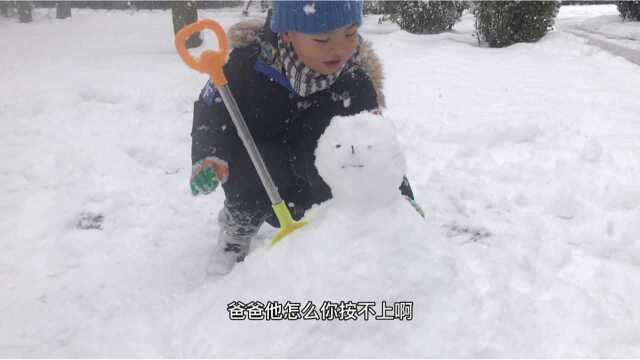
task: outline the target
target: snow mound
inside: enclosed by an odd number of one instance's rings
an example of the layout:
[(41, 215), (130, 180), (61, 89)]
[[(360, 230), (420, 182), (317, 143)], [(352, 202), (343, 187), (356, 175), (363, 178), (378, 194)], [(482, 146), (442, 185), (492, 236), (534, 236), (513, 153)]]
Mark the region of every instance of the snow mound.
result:
[[(520, 199), (525, 209), (505, 208), (511, 225), (501, 220), (505, 214), (485, 215), (481, 226), (471, 225), (474, 215), (440, 221), (429, 213), (425, 222), (400, 194), (397, 188), (406, 168), (402, 145), (398, 144), (392, 119), (366, 113), (351, 117), (336, 117), (319, 142), (316, 164), (321, 175), (331, 187), (335, 198), (307, 212), (309, 224), (271, 248), (268, 238), (227, 276), (195, 290), (166, 323), (172, 324), (169, 353), (183, 357), (235, 356), (285, 357), (419, 357), (446, 356), (450, 357), (540, 356), (608, 353), (606, 344), (615, 343), (618, 355), (638, 352), (635, 320), (640, 315), (623, 294), (640, 292), (640, 282), (633, 280), (640, 272), (637, 266), (638, 247), (633, 240), (638, 228), (627, 228), (628, 222), (606, 221), (606, 232), (617, 241), (599, 242), (598, 224), (589, 222), (593, 205), (566, 184), (555, 189), (545, 205), (535, 210), (535, 199)], [(587, 164), (599, 163), (604, 156), (592, 140), (574, 154), (579, 160), (587, 147)], [(486, 196), (470, 188), (457, 201), (462, 209)], [(533, 211), (545, 211), (551, 218), (543, 222)], [(567, 223), (575, 224), (562, 236)]]
[[(416, 353), (424, 344), (411, 334), (419, 324), (411, 320), (416, 317), (428, 318), (429, 303), (439, 300), (456, 275), (455, 261), (432, 248), (431, 240), (437, 237), (438, 229), (431, 228), (398, 191), (405, 169), (405, 161), (391, 122), (379, 115), (363, 113), (354, 117), (336, 117), (321, 139), (316, 152), (319, 172), (332, 188), (334, 198), (308, 212), (309, 224), (291, 235), (273, 247), (265, 246), (256, 250), (230, 274), (216, 283), (199, 310), (187, 319), (184, 339), (179, 342), (191, 344), (180, 355), (203, 356), (214, 354), (257, 356), (262, 355), (325, 356), (392, 355)], [(232, 321), (226, 306), (235, 301), (247, 304), (257, 300), (266, 305), (270, 302), (299, 302), (303, 309), (309, 300), (317, 307), (320, 320)], [(354, 319), (344, 321), (344, 312), (327, 313), (322, 306), (325, 301), (345, 305), (352, 302), (361, 313)], [(246, 337), (247, 326), (259, 332), (259, 336)], [(367, 310), (363, 302), (372, 302), (369, 320), (365, 320)], [(375, 316), (397, 317), (392, 320), (376, 320)], [(336, 317), (332, 322), (323, 316)]]

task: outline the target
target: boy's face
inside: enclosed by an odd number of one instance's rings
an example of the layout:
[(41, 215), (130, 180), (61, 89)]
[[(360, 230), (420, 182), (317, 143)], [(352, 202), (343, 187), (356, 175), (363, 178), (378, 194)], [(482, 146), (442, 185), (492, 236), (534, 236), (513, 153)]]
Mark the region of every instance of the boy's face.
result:
[(349, 25), (328, 33), (310, 34), (295, 32), (287, 32), (282, 34), (284, 41), (292, 44), (296, 53), (306, 66), (324, 75), (329, 75), (334, 73), (352, 57), (358, 44), (358, 29), (357, 25)]

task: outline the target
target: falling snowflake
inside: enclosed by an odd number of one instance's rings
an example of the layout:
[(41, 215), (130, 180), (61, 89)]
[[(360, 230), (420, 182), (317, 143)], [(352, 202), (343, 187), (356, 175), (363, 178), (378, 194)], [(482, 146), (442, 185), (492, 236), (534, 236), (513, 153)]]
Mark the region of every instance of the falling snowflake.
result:
[(316, 4), (312, 3), (304, 6), (304, 9), (303, 9), (306, 15), (311, 15), (315, 14), (315, 5)]

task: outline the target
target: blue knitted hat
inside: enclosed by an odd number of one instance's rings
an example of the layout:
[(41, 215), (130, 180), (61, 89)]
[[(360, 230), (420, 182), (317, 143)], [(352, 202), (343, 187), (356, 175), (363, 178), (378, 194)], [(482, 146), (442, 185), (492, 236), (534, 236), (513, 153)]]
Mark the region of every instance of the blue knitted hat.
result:
[(362, 0), (340, 1), (295, 1), (277, 0), (273, 2), (272, 10), (271, 27), (272, 31), (278, 33), (292, 31), (311, 34), (329, 32), (333, 31), (341, 27), (354, 24), (359, 25), (362, 23), (362, 14), (363, 4)]

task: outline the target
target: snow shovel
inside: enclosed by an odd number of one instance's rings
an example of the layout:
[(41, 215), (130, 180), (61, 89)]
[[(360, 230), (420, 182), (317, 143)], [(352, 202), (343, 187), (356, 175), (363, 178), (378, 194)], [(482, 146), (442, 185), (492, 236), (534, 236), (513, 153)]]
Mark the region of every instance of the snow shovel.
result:
[[(250, 132), (234, 98), (229, 88), (223, 69), (229, 51), (227, 38), (223, 28), (216, 22), (210, 19), (205, 19), (186, 26), (177, 33), (175, 39), (175, 44), (181, 58), (189, 67), (203, 73), (210, 75), (211, 80), (220, 94), (241, 139), (243, 144), (247, 151), (272, 204), (273, 209), (280, 224), (280, 229), (272, 241), (273, 245), (292, 232), (306, 224), (304, 220), (294, 221), (286, 204), (282, 199)], [(206, 29), (212, 30), (217, 38), (220, 50), (207, 50), (201, 53), (200, 57), (196, 59), (189, 53), (184, 42), (194, 33)]]

